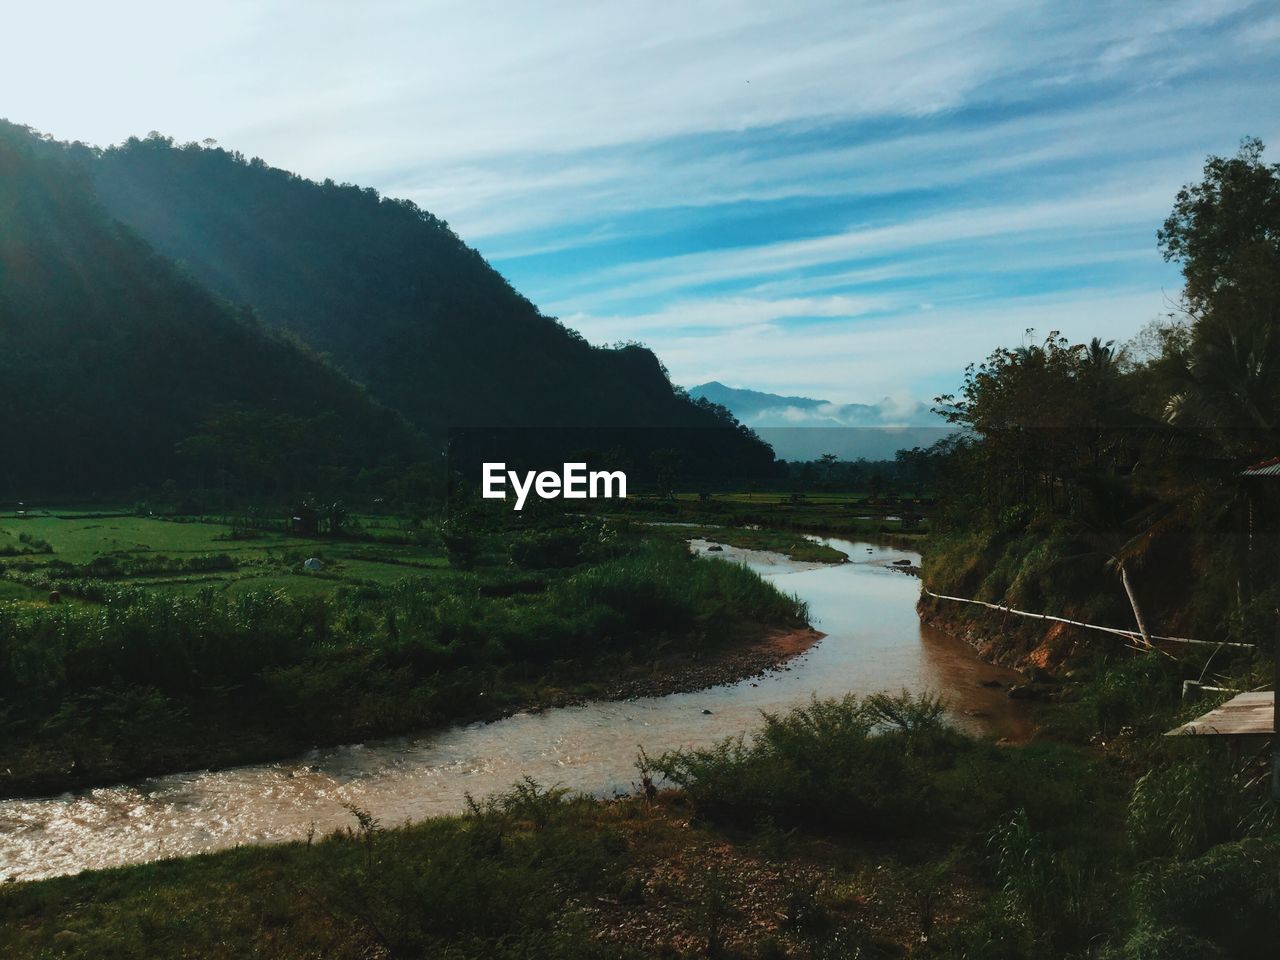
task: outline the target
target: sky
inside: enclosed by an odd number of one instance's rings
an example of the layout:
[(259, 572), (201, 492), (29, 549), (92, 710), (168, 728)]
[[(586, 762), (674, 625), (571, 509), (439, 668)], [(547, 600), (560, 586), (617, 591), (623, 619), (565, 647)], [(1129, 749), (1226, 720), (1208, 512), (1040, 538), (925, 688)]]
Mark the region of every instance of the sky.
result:
[(444, 219), (539, 307), (599, 344), (638, 340), (652, 346), (680, 385), (708, 381), (847, 403), (934, 395), (957, 387), (965, 364), (1038, 331), (1122, 341), (1175, 306), (1181, 284), (1176, 266), (1163, 262), (1154, 237), (1180, 185), (1197, 179), (1207, 154), (1231, 154), (1246, 134), (1280, 146), (1280, 11), (1274, 2), (858, 2), (459, 2), (138, 2), (5, 4), (5, 56), (0, 59), (0, 115), (64, 139), (104, 145), (157, 130), (182, 141), (207, 139), (313, 178), (353, 182), (413, 200)]

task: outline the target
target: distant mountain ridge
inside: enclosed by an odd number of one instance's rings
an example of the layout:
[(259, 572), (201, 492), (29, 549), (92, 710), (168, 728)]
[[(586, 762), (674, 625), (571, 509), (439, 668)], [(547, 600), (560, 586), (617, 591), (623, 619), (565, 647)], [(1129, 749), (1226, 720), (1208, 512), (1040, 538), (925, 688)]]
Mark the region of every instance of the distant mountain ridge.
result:
[(716, 380), (688, 388), (689, 396), (701, 397), (735, 411), (737, 416), (754, 416), (770, 410), (785, 408), (813, 409), (827, 405), (825, 401), (804, 397), (779, 395), (743, 388), (732, 388)]
[(954, 431), (927, 403), (915, 400), (899, 400), (887, 397), (874, 404), (838, 404), (814, 398), (773, 394), (745, 388), (730, 387), (718, 381), (711, 381), (687, 389), (690, 396), (704, 399), (725, 407), (738, 419), (772, 445), (779, 459), (808, 460), (832, 452), (842, 459), (891, 459), (898, 449), (927, 446)]
[(231, 151), (153, 136), (104, 150), (68, 147), (84, 164), (106, 209), (223, 298), (250, 305), (267, 326), (291, 332), (368, 388), (371, 394), (433, 437), (457, 427), (588, 428), (603, 438), (610, 429), (632, 428), (715, 431), (708, 443), (684, 443), (683, 462), (713, 461), (755, 476), (773, 469), (773, 451), (711, 404), (698, 402), (675, 390), (658, 358), (644, 347), (599, 348), (538, 310), (441, 220), (410, 202), (380, 197), (375, 190), (327, 181), (315, 182)]

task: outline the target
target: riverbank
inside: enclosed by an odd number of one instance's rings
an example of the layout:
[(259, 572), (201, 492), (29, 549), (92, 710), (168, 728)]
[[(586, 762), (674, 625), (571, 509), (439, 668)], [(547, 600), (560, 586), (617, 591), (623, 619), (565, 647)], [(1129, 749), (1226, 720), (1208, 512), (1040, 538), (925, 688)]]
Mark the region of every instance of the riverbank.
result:
[[(177, 770), (218, 769), (293, 756), (313, 746), (355, 742), (511, 715), (516, 711), (586, 701), (617, 692), (674, 689), (682, 667), (698, 682), (725, 683), (778, 661), (767, 638), (771, 629), (796, 630), (806, 621), (804, 607), (739, 565), (712, 563), (689, 556), (687, 547), (595, 530), (596, 554), (576, 566), (512, 572), (509, 566), (402, 579), (387, 587), (334, 588), (328, 595), (299, 596), (280, 591), (239, 595), (206, 591), (193, 596), (114, 589), (97, 601), (45, 606), (0, 603), (0, 627), (10, 638), (4, 693), (13, 706), (0, 739), (0, 793), (27, 797), (130, 780)], [(534, 534), (543, 556), (553, 538), (555, 548), (591, 542), (572, 529)]]
[(774, 529), (704, 525), (691, 523), (673, 527), (656, 527), (668, 535), (687, 540), (700, 540), (721, 546), (726, 545), (750, 551), (776, 553), (796, 563), (822, 563), (835, 564), (847, 562), (849, 558), (846, 553), (807, 535)]
[[(651, 803), (635, 796), (615, 801), (549, 800), (543, 794), (498, 801), (477, 815), (363, 833), (353, 817), (351, 832), (285, 846), (240, 849), (202, 857), (0, 888), (0, 950), (8, 957), (137, 955), (151, 958), (271, 956), (284, 960), (322, 955), (334, 959), (441, 954), (465, 958), (654, 958), (809, 956), (810, 944), (849, 941), (877, 950), (869, 956), (902, 956), (920, 939), (914, 860), (939, 844), (917, 844), (903, 858), (881, 845), (728, 832), (700, 823), (681, 793), (665, 790)], [(935, 925), (943, 929), (972, 914), (985, 886), (958, 870), (933, 889)]]
[(641, 758), (635, 794), (612, 800), (575, 796), (530, 780), (469, 806), (468, 813), (394, 827), (355, 804), (345, 826), (292, 842), (0, 887), (0, 952), (12, 957), (65, 956), (348, 958), (423, 956), (630, 959), (645, 958), (934, 958), (1087, 956), (1167, 959), (1188, 954), (1145, 949), (1153, 943), (1207, 945), (1199, 955), (1264, 959), (1277, 922), (1266, 887), (1280, 865), (1280, 841), (1263, 837), (1224, 844), (1210, 853), (1194, 844), (1181, 859), (1148, 858), (1168, 827), (1157, 798), (1141, 788), (1129, 762), (1098, 748), (1046, 743), (1013, 749), (966, 737), (941, 722), (941, 705), (928, 696), (822, 700), (768, 719), (747, 738)]
[[(865, 496), (820, 494), (812, 496), (744, 493), (702, 496), (681, 496), (671, 500), (644, 499), (627, 502), (621, 516), (646, 522), (712, 527), (742, 532), (763, 531), (779, 538), (788, 536), (793, 544), (802, 544), (806, 536), (834, 536), (857, 541), (878, 543), (908, 549), (918, 548), (929, 532), (936, 503), (909, 499), (870, 502)], [(783, 539), (768, 548), (786, 552)]]
[(991, 611), (972, 612), (957, 609), (960, 605), (937, 600), (922, 593), (917, 609), (922, 622), (965, 642), (986, 662), (1022, 672), (1051, 671), (1062, 668), (1071, 651), (1076, 649), (1073, 641), (1067, 641), (1065, 635), (1070, 628), (1056, 629), (1054, 625), (1032, 624)]
[[(959, 729), (990, 730), (998, 714), (971, 728), (964, 714), (1018, 707), (1006, 694), (1008, 672), (986, 666), (964, 642), (921, 625), (914, 610), (919, 582), (898, 572), (913, 556), (877, 546), (832, 542), (852, 559), (839, 565), (800, 564), (727, 546), (718, 555), (751, 563), (806, 601), (827, 637), (814, 646), (805, 630), (773, 638), (777, 656), (807, 650), (764, 678), (682, 694), (568, 706), (411, 740), (369, 743), (301, 758), (297, 763), (173, 778), (72, 799), (0, 805), (5, 860), (21, 876), (50, 876), (93, 864), (141, 865), (0, 887), (0, 951), (13, 956), (139, 954), (151, 956), (417, 956), (557, 958), (834, 957), (1026, 958), (1091, 954), (1111, 960), (1171, 958), (1143, 944), (1214, 941), (1225, 955), (1261, 960), (1276, 915), (1264, 897), (1250, 897), (1280, 865), (1255, 777), (1237, 779), (1202, 744), (1162, 738), (1181, 708), (1174, 668), (1163, 658), (1137, 658), (1088, 682), (1081, 702), (1047, 705), (1049, 735), (1020, 746)], [(950, 706), (931, 694), (876, 695), (900, 687), (943, 689)], [(1169, 828), (1192, 810), (1171, 852)], [(154, 863), (142, 861), (204, 851), (206, 855)], [(1226, 931), (1211, 918), (1230, 912)]]
[[(772, 596), (797, 596), (826, 637), (798, 628), (771, 636), (757, 623), (720, 648), (730, 659), (672, 642), (663, 657), (631, 658), (629, 688), (596, 686), (585, 699), (567, 683), (542, 688), (542, 697), (565, 705), (516, 713), (494, 722), (442, 727), (427, 736), (366, 739), (349, 746), (315, 749), (280, 762), (179, 775), (49, 799), (0, 803), (0, 855), (12, 876), (35, 877), (220, 849), (239, 844), (301, 839), (315, 825), (322, 833), (350, 820), (345, 804), (354, 804), (391, 824), (464, 810), (467, 797), (499, 792), (524, 775), (602, 796), (636, 788), (633, 760), (640, 746), (652, 753), (715, 742), (751, 730), (763, 715), (780, 715), (817, 697), (903, 689), (940, 691), (949, 703), (949, 722), (975, 734), (1021, 742), (1035, 729), (1028, 712), (1002, 692), (1014, 675), (981, 663), (964, 644), (922, 627), (914, 611), (919, 582), (896, 572), (916, 554), (838, 540), (830, 544), (852, 558), (844, 564), (799, 564), (779, 556), (726, 546), (712, 554), (704, 540), (694, 546), (711, 557), (731, 560), (772, 585)], [(731, 564), (689, 560), (693, 570), (726, 573)], [(725, 609), (741, 608), (729, 594)], [(746, 675), (781, 663), (763, 675)]]
[[(425, 736), (447, 727), (494, 723), (516, 715), (600, 702), (614, 702), (692, 692), (762, 677), (775, 670), (788, 669), (788, 662), (803, 655), (826, 635), (811, 628), (786, 628), (742, 624), (731, 644), (702, 651), (669, 651), (638, 663), (631, 655), (577, 669), (566, 666), (537, 683), (495, 692), (493, 683), (484, 683), (472, 707), (433, 727), (406, 730), (388, 729), (383, 736), (410, 735)], [(214, 772), (250, 764), (277, 761), (288, 762), (305, 751), (330, 747), (349, 742), (341, 737), (328, 740), (283, 738), (225, 744), (211, 737), (201, 744), (199, 769)], [(97, 778), (77, 778), (72, 770), (67, 776), (21, 779), (0, 776), (0, 789), (9, 788), (0, 800), (40, 797), (105, 785)], [(128, 779), (160, 776), (185, 767), (179, 765), (136, 769)]]
[[(596, 685), (601, 692), (589, 699), (617, 701), (643, 697), (660, 697), (701, 690), (764, 676), (771, 671), (787, 668), (790, 661), (806, 653), (826, 635), (807, 626), (799, 629), (765, 629), (757, 639), (710, 652), (706, 655), (669, 654), (631, 672)], [(540, 709), (584, 703), (588, 698), (577, 697), (549, 703), (539, 703), (530, 707)]]

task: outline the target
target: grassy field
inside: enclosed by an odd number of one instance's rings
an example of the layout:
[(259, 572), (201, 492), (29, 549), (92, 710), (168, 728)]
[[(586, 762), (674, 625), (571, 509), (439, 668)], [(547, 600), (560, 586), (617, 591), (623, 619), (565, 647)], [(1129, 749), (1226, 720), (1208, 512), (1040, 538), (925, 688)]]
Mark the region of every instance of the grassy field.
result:
[[(707, 498), (711, 502), (766, 504), (787, 504), (797, 502), (836, 504), (842, 505), (848, 503), (864, 506), (869, 513), (877, 508), (869, 505), (871, 494), (867, 491), (827, 491), (798, 493), (786, 491), (769, 491), (765, 492), (745, 491), (714, 493)], [(702, 494), (685, 492), (677, 495), (678, 500), (692, 501), (704, 499)]]
[[(437, 527), (388, 516), (358, 515), (348, 535), (337, 539), (295, 536), (276, 530), (254, 530), (248, 538), (234, 537), (231, 518), (143, 517), (98, 506), (71, 506), (30, 511), (26, 516), (0, 512), (0, 599), (43, 605), (57, 585), (88, 578), (151, 591), (188, 594), (211, 588), (237, 595), (258, 590), (284, 590), (294, 595), (327, 595), (338, 587), (388, 587), (409, 576), (426, 577), (448, 572), (450, 563)], [(796, 501), (790, 493), (745, 493), (715, 494), (709, 500), (683, 493), (673, 501), (630, 501), (625, 517), (706, 524), (701, 530), (678, 531), (686, 537), (703, 536), (750, 549), (775, 550), (802, 561), (840, 562), (844, 555), (794, 534), (808, 532), (911, 543), (923, 538), (928, 521), (905, 533), (900, 522), (871, 514), (894, 516), (892, 504), (867, 505), (858, 493), (815, 493)], [(304, 561), (314, 557), (322, 562), (320, 571), (305, 570)], [(74, 587), (61, 598), (74, 601)]]
[[(22, 517), (0, 514), (0, 598), (40, 603), (48, 600), (48, 582), (105, 574), (119, 585), (183, 593), (211, 587), (233, 593), (264, 589), (309, 594), (330, 593), (336, 586), (390, 585), (411, 574), (428, 576), (450, 566), (440, 537), (391, 517), (357, 517), (356, 533), (341, 539), (307, 538), (271, 531), (256, 531), (250, 539), (232, 539), (232, 527), (226, 522), (187, 518), (152, 518), (114, 512), (59, 510)], [(227, 559), (223, 569), (182, 570), (182, 562), (214, 557)], [(302, 568), (305, 560), (314, 557), (320, 560), (324, 569), (315, 573)], [(101, 563), (96, 571), (84, 568), (102, 560), (115, 561), (116, 571)]]
[(597, 695), (611, 685), (665, 676), (682, 663), (748, 646), (774, 627), (801, 626), (805, 607), (740, 565), (693, 559), (683, 546), (645, 528), (598, 519), (495, 513), (486, 518), (455, 518), (440, 527), (362, 516), (338, 537), (307, 538), (204, 519), (138, 517), (106, 511), (51, 511), (46, 515), (0, 518), (0, 793), (42, 793), (177, 770), (276, 759), (318, 744), (352, 742)]
[(771, 492), (738, 492), (705, 495), (683, 492), (673, 499), (641, 498), (626, 501), (625, 515), (642, 519), (738, 527), (758, 527), (770, 530), (820, 534), (875, 541), (908, 544), (921, 542), (928, 532), (934, 505), (931, 501), (870, 499), (866, 494), (829, 492), (800, 494)]

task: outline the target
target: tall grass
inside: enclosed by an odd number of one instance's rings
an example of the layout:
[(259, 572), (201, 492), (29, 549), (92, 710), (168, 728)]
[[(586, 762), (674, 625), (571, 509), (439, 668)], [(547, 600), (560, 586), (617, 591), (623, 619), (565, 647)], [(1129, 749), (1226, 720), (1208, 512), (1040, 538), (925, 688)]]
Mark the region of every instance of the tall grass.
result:
[[(341, 588), (326, 596), (296, 596), (277, 590), (234, 595), (212, 589), (192, 595), (139, 592), (96, 581), (102, 602), (41, 607), (0, 602), (0, 782), (33, 763), (49, 767), (65, 762), (87, 781), (98, 756), (101, 776), (121, 776), (135, 771), (155, 742), (190, 740), (184, 763), (200, 762), (201, 717), (218, 713), (216, 727), (228, 736), (252, 726), (269, 738), (358, 738), (466, 717), (507, 696), (518, 697), (545, 672), (617, 657), (648, 658), (677, 643), (682, 650), (711, 649), (763, 624), (801, 624), (807, 615), (803, 604), (776, 591), (758, 575), (736, 564), (692, 558), (682, 545), (656, 542), (631, 545), (621, 556), (565, 572), (465, 573), (455, 578), (408, 579), (391, 588)], [(37, 759), (42, 747), (57, 745), (47, 762)]]
[[(783, 714), (765, 714), (762, 728), (750, 737), (729, 738), (709, 748), (678, 751), (642, 761), (685, 792), (702, 818), (749, 827), (762, 822), (847, 835), (926, 834), (993, 822), (996, 816), (1028, 800), (1046, 817), (1058, 816), (1071, 802), (1070, 792), (1079, 787), (1083, 772), (1050, 746), (1016, 753), (968, 738), (944, 724), (942, 706), (935, 696), (903, 694), (821, 700)], [(1052, 780), (1043, 777), (1049, 766), (1059, 767)]]

